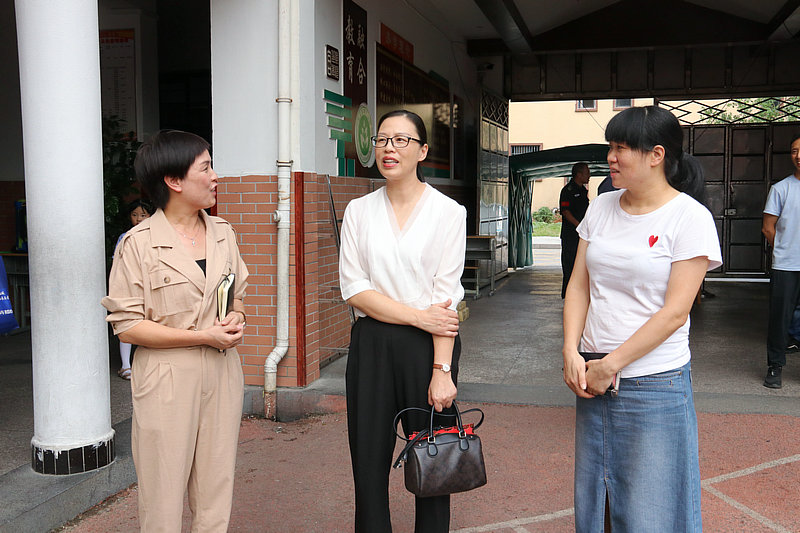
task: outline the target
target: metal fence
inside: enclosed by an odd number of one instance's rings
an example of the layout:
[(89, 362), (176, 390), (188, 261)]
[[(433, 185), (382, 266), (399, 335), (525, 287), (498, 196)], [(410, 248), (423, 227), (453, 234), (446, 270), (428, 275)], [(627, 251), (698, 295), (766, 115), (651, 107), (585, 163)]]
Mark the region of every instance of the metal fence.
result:
[(719, 124), (774, 123), (800, 121), (800, 96), (785, 96), (783, 97), (767, 97), (732, 99), (682, 100), (658, 100), (656, 104), (671, 111), (684, 126)]

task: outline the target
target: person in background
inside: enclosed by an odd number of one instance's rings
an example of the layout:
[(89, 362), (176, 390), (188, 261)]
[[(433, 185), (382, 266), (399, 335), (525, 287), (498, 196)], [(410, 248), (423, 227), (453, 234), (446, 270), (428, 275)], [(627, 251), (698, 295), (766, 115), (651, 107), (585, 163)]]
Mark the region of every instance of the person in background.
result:
[[(207, 215), (205, 210), (216, 204), (217, 175), (212, 168), (208, 142), (196, 135), (178, 130), (162, 131), (140, 147), (133, 165), (142, 188), (157, 209), (153, 215), (126, 233), (115, 254), (109, 281), (109, 295), (101, 301), (110, 313), (107, 318), (122, 341), (137, 345), (131, 381), (133, 414), (131, 444), (138, 482), (139, 525), (142, 532), (181, 532), (184, 496), (187, 491), (193, 532), (226, 532), (230, 518), (239, 427), (242, 415), (243, 373), (236, 346), (242, 342), (245, 320), (244, 303), (248, 271), (240, 255), (233, 229), (224, 219)], [(232, 272), (235, 276), (232, 307), (225, 317), (217, 317), (217, 286)]]
[(800, 352), (800, 305), (794, 309), (792, 320), (788, 330), (789, 336), (789, 341), (786, 348), (786, 353), (791, 354)]
[(584, 216), (589, 204), (588, 193), (586, 186), (589, 182), (590, 172), (587, 163), (581, 162), (574, 164), (571, 172), (572, 178), (561, 190), (559, 202), (559, 207), (562, 218), (561, 230), (560, 234), (561, 242), (562, 287), (561, 296), (563, 300), (565, 293), (571, 274), (575, 260), (579, 239), (576, 228)]
[(597, 193), (598, 195), (616, 190), (618, 190), (613, 184), (610, 174), (598, 185), (598, 189)]
[[(460, 343), (456, 308), (465, 293), (460, 281), (463, 272), (466, 244), (466, 209), (424, 182), (419, 163), (426, 158), (428, 149), (426, 128), (419, 115), (402, 109), (384, 114), (377, 123), (377, 134), (373, 139), (378, 169), (387, 185), (348, 204), (344, 215), (339, 269), (341, 294), (359, 317), (353, 326), (346, 371), (348, 433), (355, 487), (355, 531), (361, 533), (391, 533), (388, 483), (396, 437), (390, 423), (399, 411), (410, 406), (448, 412), (456, 395)], [(447, 533), (450, 520), (450, 496), (416, 498), (415, 533)], [(415, 411), (400, 418), (406, 435), (429, 426), (429, 416)], [(437, 418), (436, 425), (452, 425), (452, 420)]]
[[(130, 221), (131, 227), (134, 227), (147, 218), (152, 214), (152, 207), (140, 199), (136, 199), (128, 204), (126, 208), (126, 212)], [(131, 380), (131, 366), (130, 361), (132, 345), (120, 340), (119, 346), (121, 361), (121, 367), (118, 372), (119, 377), (127, 380)], [(115, 246), (115, 252), (120, 243), (125, 235), (123, 232), (119, 237)]]
[[(630, 107), (611, 119), (605, 133), (610, 148), (607, 157), (614, 186), (622, 189), (600, 195), (592, 203), (578, 229), (580, 244), (564, 304), (564, 381), (576, 395), (575, 462), (574, 481), (575, 528), (578, 533), (603, 531), (605, 509), (613, 531), (698, 533), (702, 530), (697, 419), (693, 402), (689, 342), (689, 313), (706, 271), (721, 266), (721, 254), (714, 220), (709, 210), (685, 192), (701, 190), (702, 175), (683, 151), (683, 132), (677, 119), (662, 107)], [(594, 353), (598, 358), (586, 361), (581, 352)]]
[(768, 388), (782, 389), (782, 369), (786, 362), (787, 341), (794, 311), (800, 302), (800, 135), (795, 135), (790, 146), (790, 156), (795, 169), (794, 173), (773, 185), (770, 189), (763, 213), (762, 232), (773, 251), (770, 287), (770, 298), (767, 349), (767, 372), (763, 385)]

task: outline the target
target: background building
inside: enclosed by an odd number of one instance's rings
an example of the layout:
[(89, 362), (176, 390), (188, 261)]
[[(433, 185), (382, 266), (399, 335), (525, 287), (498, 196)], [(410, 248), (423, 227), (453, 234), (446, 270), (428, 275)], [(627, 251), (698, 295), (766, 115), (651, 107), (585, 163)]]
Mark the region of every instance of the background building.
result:
[[(536, 102), (510, 102), (509, 107), (509, 138), (511, 155), (584, 144), (605, 144), (605, 127), (612, 117), (620, 111), (632, 106), (652, 105), (653, 98), (629, 99), (592, 99)], [(531, 208), (534, 212), (543, 207), (558, 209), (560, 189), (570, 180), (568, 176), (549, 178), (536, 180), (533, 185)], [(594, 172), (588, 186), (590, 200), (596, 196), (598, 185), (607, 175)]]

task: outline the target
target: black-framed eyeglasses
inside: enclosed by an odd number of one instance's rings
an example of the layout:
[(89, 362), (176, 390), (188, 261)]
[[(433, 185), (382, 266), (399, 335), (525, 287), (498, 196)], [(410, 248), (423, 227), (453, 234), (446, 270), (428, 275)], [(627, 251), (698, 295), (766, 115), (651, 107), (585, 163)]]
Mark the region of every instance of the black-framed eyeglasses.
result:
[(384, 148), (391, 142), (395, 148), (406, 148), (409, 144), (411, 140), (422, 144), (421, 140), (409, 136), (401, 135), (392, 137), (380, 136), (373, 136), (371, 139), (373, 146), (380, 148)]

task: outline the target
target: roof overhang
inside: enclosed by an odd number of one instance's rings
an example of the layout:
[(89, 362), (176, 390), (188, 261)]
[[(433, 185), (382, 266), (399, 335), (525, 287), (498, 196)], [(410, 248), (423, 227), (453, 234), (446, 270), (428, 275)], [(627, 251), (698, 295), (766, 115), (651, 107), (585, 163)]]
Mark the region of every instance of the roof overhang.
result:
[[(722, 97), (791, 94), (800, 83), (800, 69), (794, 68), (794, 59), (800, 52), (800, 0), (606, 0), (583, 0), (579, 2), (532, 2), (520, 0), (427, 0), (434, 11), (443, 15), (441, 25), (451, 35), (457, 35), (477, 64), (503, 63), (503, 95), (513, 100), (532, 100), (629, 97)], [(408, 0), (421, 8), (426, 0)]]
[(608, 145), (604, 144), (583, 144), (552, 149), (511, 156), (509, 162), (511, 175), (518, 180), (526, 181), (560, 177), (570, 177), (572, 166), (578, 162), (587, 162), (591, 174), (595, 176), (601, 175), (605, 176), (608, 172), (608, 165), (607, 161)]

